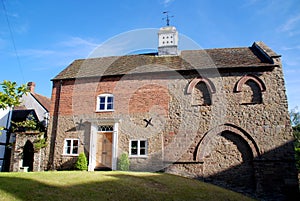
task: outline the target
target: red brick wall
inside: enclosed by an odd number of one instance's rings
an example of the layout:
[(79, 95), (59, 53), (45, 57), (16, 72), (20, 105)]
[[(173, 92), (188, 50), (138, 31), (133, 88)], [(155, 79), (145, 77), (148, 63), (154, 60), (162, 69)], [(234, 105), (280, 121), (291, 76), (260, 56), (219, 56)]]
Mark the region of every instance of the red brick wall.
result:
[(100, 83), (99, 79), (71, 80), (63, 80), (61, 86), (59, 81), (53, 81), (51, 115), (71, 115), (90, 114), (95, 113), (96, 108), (97, 96), (104, 93), (110, 93), (114, 95), (115, 99), (115, 113), (145, 113), (149, 112), (149, 110), (155, 106), (158, 106), (165, 111), (168, 111), (169, 103), (170, 99), (168, 90), (166, 87), (159, 84), (153, 84), (141, 81), (138, 81), (140, 87), (131, 88), (131, 85), (136, 85), (135, 81), (129, 80), (124, 80), (120, 81), (120, 77), (116, 77), (112, 78), (103, 78)]

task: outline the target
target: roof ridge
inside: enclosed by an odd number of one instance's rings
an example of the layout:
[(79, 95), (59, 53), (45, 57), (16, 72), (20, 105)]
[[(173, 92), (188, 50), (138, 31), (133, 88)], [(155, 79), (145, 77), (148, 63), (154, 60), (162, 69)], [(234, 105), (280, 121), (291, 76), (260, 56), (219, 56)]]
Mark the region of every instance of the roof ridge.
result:
[[(48, 111), (50, 111), (51, 100), (52, 99), (48, 97), (37, 93), (31, 93), (30, 91), (30, 93), (33, 97), (42, 107)], [(40, 100), (42, 99), (47, 99), (45, 100)], [(45, 102), (46, 101), (48, 102)]]
[[(279, 63), (273, 63), (266, 59), (267, 57), (256, 47), (251, 46), (249, 47), (231, 47), (190, 50), (181, 50), (181, 55), (167, 57), (163, 56), (145, 55), (138, 54), (134, 55), (99, 57), (80, 59), (74, 61), (51, 80), (73, 79), (87, 77), (108, 76), (125, 74), (135, 72), (135, 73), (150, 72), (161, 72), (161, 69), (147, 67), (148, 64), (154, 65), (156, 64), (165, 66), (172, 70), (190, 70), (195, 68), (200, 69), (206, 69), (211, 67), (211, 63), (214, 62), (214, 68), (247, 67), (260, 66), (273, 66)], [(136, 67), (143, 66), (143, 69)], [(270, 54), (271, 50), (268, 51)]]

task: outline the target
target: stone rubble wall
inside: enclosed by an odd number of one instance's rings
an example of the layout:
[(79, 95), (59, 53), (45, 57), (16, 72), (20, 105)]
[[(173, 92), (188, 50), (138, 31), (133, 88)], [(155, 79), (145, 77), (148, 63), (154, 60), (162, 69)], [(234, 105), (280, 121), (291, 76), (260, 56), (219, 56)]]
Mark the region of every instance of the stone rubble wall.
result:
[[(148, 153), (146, 158), (130, 157), (131, 170), (148, 171), (164, 171), (200, 179), (252, 194), (263, 192), (281, 193), (298, 185), (294, 161), (293, 138), (288, 111), (286, 94), (281, 65), (271, 70), (257, 72), (253, 69), (248, 71), (220, 72), (220, 74), (207, 74), (206, 78), (214, 85), (216, 92), (210, 93), (211, 97), (205, 95), (205, 99), (211, 98), (211, 106), (208, 100), (195, 99), (195, 95), (201, 97), (201, 86), (199, 91), (187, 93), (188, 84), (200, 74), (193, 72), (183, 74), (177, 73), (166, 73), (134, 75), (122, 77), (112, 77), (102, 78), (101, 83), (98, 79), (75, 80), (63, 80), (60, 94), (59, 107), (58, 112), (53, 105), (53, 114), (59, 114), (58, 120), (51, 119), (57, 126), (54, 139), (52, 130), (52, 142), (53, 158), (50, 163), (54, 169), (65, 169), (72, 168), (75, 158), (63, 155), (64, 138), (81, 138), (80, 152), (84, 151), (88, 155), (89, 147), (90, 119), (120, 119), (118, 134), (118, 154), (129, 151), (129, 140), (134, 139), (147, 139), (148, 145)], [(96, 99), (98, 94), (109, 93), (114, 95), (115, 105), (114, 112), (96, 112)], [(261, 91), (253, 79), (246, 83), (241, 92), (237, 92), (235, 89), (241, 77), (250, 75), (262, 81), (266, 88), (265, 92)], [(145, 127), (144, 119), (152, 118), (153, 126)], [(54, 81), (53, 100), (58, 97), (56, 92), (58, 85)], [(79, 129), (77, 124), (81, 120), (86, 123), (84, 128)]]

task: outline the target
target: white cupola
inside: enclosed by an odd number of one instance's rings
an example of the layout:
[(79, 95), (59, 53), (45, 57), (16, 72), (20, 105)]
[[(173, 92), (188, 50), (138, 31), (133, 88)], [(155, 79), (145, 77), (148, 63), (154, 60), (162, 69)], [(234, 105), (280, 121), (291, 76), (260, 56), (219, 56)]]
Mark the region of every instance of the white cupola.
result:
[(173, 26), (167, 26), (159, 29), (158, 36), (158, 54), (159, 56), (178, 55), (178, 33), (175, 27)]
[(173, 16), (169, 16), (169, 11), (166, 11), (162, 13), (166, 15), (166, 17), (162, 19), (164, 20), (165, 18), (166, 22), (166, 26), (159, 29), (158, 36), (158, 55), (161, 56), (171, 56), (178, 55), (178, 33), (175, 27), (169, 25), (170, 19), (171, 17), (175, 17)]

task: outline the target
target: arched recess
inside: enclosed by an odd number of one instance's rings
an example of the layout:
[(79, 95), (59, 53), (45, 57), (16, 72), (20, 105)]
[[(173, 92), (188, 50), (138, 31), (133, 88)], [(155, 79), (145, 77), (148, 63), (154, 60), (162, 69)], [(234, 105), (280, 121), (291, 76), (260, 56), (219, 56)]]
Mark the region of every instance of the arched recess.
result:
[(237, 83), (235, 87), (235, 92), (241, 92), (242, 90), (243, 85), (248, 81), (251, 80), (255, 82), (259, 87), (262, 92), (266, 90), (266, 87), (263, 81), (258, 77), (254, 75), (248, 74), (249, 75), (244, 75)]
[(33, 171), (34, 154), (34, 148), (33, 143), (29, 140), (27, 140), (24, 146), (23, 151), (23, 167), (28, 167), (28, 171)]
[(240, 99), (242, 104), (258, 104), (262, 103), (262, 92), (266, 91), (266, 87), (263, 81), (258, 77), (254, 75), (248, 75), (250, 74), (243, 76), (237, 83), (234, 90), (236, 92), (242, 92), (242, 96)]
[(196, 77), (198, 78), (194, 78), (189, 84), (187, 88), (187, 94), (192, 94), (192, 105), (211, 105), (212, 103), (212, 93), (213, 95), (216, 91), (214, 84), (207, 78), (203, 77)]
[(204, 158), (209, 155), (212, 150), (211, 149), (210, 143), (217, 135), (221, 135), (223, 131), (228, 131), (232, 133), (233, 134), (238, 135), (246, 142), (250, 149), (254, 158), (258, 158), (260, 157), (260, 153), (258, 145), (256, 143), (252, 137), (246, 131), (239, 127), (229, 123), (227, 123), (214, 128), (207, 132), (202, 138), (199, 142), (195, 150), (194, 155), (194, 160), (199, 161), (203, 161)]

